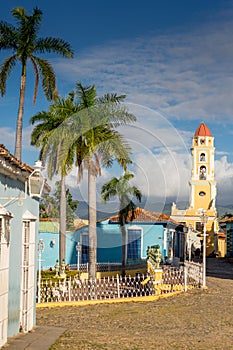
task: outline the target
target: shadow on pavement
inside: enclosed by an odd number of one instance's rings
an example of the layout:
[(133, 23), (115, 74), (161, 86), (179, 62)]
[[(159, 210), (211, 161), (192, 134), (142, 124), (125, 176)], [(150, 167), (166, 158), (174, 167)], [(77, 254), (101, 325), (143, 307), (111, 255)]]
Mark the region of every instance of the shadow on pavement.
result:
[(207, 269), (206, 271), (206, 275), (209, 277), (213, 277), (225, 279), (233, 279), (233, 263), (228, 262), (227, 259), (223, 258), (207, 258), (206, 265)]

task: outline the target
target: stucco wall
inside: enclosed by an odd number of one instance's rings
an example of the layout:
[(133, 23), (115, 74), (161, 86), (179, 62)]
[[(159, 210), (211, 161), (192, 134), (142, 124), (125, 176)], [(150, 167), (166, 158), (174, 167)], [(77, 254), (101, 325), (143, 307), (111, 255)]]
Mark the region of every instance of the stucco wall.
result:
[[(13, 213), (14, 216), (11, 221), (10, 226), (10, 256), (9, 279), (8, 325), (8, 337), (15, 335), (19, 332), (20, 324), (20, 304), (21, 278), (22, 256), (22, 231), (23, 227), (22, 220), (24, 213), (28, 210), (33, 216), (38, 217), (39, 211), (39, 205), (38, 201), (27, 196), (26, 197), (24, 192), (25, 188), (24, 184), (19, 181), (10, 179), (0, 173), (0, 203), (8, 210)], [(38, 223), (36, 223), (36, 233), (38, 230)], [(35, 311), (34, 313), (34, 325), (35, 323)], [(35, 309), (35, 300), (34, 302), (34, 311)], [(36, 258), (36, 252), (35, 254), (35, 260)]]
[[(97, 262), (121, 262), (122, 258), (121, 253), (121, 234), (119, 224), (109, 224), (107, 220), (97, 224)], [(142, 229), (142, 251), (141, 258), (146, 258), (146, 251), (148, 246), (159, 244), (161, 248), (162, 255), (166, 254), (163, 249), (164, 227), (162, 223), (154, 224), (139, 223), (135, 226)], [(38, 237), (38, 241), (41, 237), (44, 241), (45, 247), (42, 256), (42, 270), (51, 267), (53, 268), (59, 255), (59, 236), (58, 232), (46, 232), (40, 231)], [(81, 241), (81, 234), (88, 233), (88, 227), (85, 227), (74, 232), (67, 233), (66, 238), (66, 264), (77, 264), (77, 259), (76, 244)], [(128, 228), (134, 225), (130, 224), (125, 226)]]

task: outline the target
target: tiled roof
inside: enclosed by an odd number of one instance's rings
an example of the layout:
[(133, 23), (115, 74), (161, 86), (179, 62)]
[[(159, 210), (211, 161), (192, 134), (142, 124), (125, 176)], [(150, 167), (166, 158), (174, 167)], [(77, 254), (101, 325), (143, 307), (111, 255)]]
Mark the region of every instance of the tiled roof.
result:
[[(22, 180), (23, 181), (34, 172), (34, 168), (25, 163), (18, 160), (15, 156), (11, 154), (7, 148), (2, 144), (0, 144), (0, 173), (4, 174), (10, 177), (15, 178), (15, 177)], [(49, 192), (50, 190), (50, 186), (45, 181), (44, 190), (44, 191)]]
[(208, 136), (212, 137), (212, 135), (209, 129), (206, 125), (205, 123), (201, 123), (198, 128), (197, 128), (194, 136), (196, 137), (197, 136)]
[(222, 232), (218, 232), (218, 237), (221, 238), (226, 238), (226, 234)]
[[(165, 222), (167, 221), (172, 222), (178, 225), (178, 223), (170, 218), (168, 215), (162, 213), (152, 212), (146, 210), (142, 208), (136, 208), (135, 211), (135, 217), (132, 222)], [(109, 218), (110, 221), (117, 221), (119, 220), (119, 216), (117, 215)], [(131, 220), (131, 213), (130, 213), (127, 218), (127, 221), (130, 222)]]
[(222, 223), (233, 222), (233, 216), (229, 218), (225, 218), (221, 220), (220, 219), (220, 223)]
[(32, 173), (34, 169), (25, 163), (24, 163), (20, 161), (7, 150), (3, 144), (0, 144), (0, 155), (4, 158), (14, 166), (20, 169), (21, 170), (25, 170), (31, 173)]

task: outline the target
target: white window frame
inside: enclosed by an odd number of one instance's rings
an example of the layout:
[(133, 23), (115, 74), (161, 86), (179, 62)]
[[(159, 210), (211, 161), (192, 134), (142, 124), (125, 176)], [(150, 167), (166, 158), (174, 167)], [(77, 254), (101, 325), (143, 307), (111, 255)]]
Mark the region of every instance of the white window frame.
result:
[(35, 307), (35, 289), (36, 285), (35, 280), (35, 225), (36, 218), (28, 211), (26, 211), (23, 217), (22, 224), (22, 252), (21, 275), (21, 296), (20, 319), (20, 327), (23, 332), (27, 332), (31, 330), (34, 325)]
[(126, 248), (127, 246), (126, 253), (126, 261), (128, 258), (128, 249), (129, 237), (129, 233), (130, 229), (132, 231), (140, 231), (141, 235), (141, 240), (140, 255), (140, 259), (144, 258), (142, 257), (143, 251), (143, 231), (142, 227), (135, 225), (131, 226), (130, 225), (127, 229), (126, 242)]

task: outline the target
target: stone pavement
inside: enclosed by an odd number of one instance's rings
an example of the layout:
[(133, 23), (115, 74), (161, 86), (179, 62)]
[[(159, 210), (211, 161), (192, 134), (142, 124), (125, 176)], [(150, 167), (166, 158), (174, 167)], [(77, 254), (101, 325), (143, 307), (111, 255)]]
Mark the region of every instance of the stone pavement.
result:
[[(8, 342), (2, 349), (7, 350), (49, 350), (50, 346), (58, 339), (61, 334), (65, 332), (66, 328), (50, 326), (37, 326), (30, 332), (26, 334), (21, 334), (15, 337), (11, 338)], [(211, 277), (227, 279), (233, 279), (233, 263), (229, 263), (224, 259), (207, 258), (207, 277)], [(208, 279), (207, 283), (207, 287), (210, 280)]]
[(227, 279), (233, 279), (233, 263), (229, 263), (226, 259), (222, 258), (217, 258), (219, 259), (213, 258), (207, 258), (207, 262), (206, 267), (207, 265), (206, 274), (207, 276), (212, 277)]
[(21, 334), (14, 337), (9, 340), (7, 344), (2, 347), (2, 349), (7, 350), (48, 350), (52, 344), (54, 344), (61, 334), (66, 330), (65, 328), (48, 326), (38, 326), (40, 327), (35, 327), (32, 331), (26, 334)]

